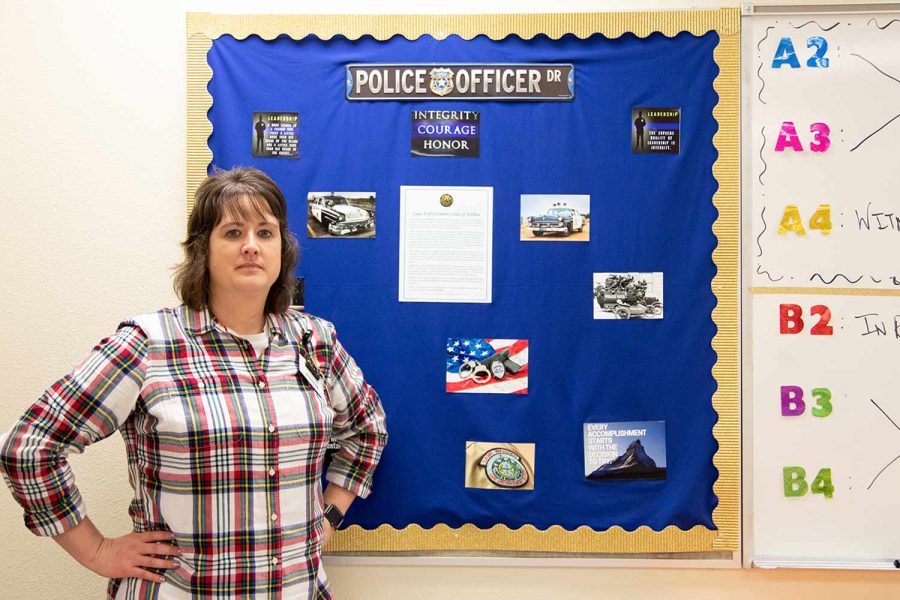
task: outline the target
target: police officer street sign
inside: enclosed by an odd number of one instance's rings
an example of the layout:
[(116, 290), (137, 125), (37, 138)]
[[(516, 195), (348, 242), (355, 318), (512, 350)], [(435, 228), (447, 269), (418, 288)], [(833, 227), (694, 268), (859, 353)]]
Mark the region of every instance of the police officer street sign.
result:
[(574, 96), (574, 66), (569, 64), (528, 63), (516, 64), (471, 63), (461, 64), (396, 64), (362, 63), (346, 65), (345, 82), (347, 99), (353, 101), (390, 100), (533, 100), (572, 100)]

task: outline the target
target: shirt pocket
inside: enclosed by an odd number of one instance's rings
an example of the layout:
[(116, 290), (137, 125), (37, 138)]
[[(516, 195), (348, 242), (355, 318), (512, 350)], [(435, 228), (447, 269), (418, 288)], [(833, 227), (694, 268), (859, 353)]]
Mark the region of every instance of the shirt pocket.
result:
[(317, 462), (324, 459), (325, 451), (331, 439), (335, 414), (323, 392), (324, 385), (313, 386), (299, 370), (285, 375), (282, 385), (273, 387), (277, 392), (273, 393), (273, 402), (278, 421), (280, 451), (303, 462)]
[(148, 406), (148, 411), (156, 420), (156, 429), (161, 451), (175, 453), (190, 452), (192, 460), (204, 461), (204, 457), (238, 446), (247, 434), (247, 416), (240, 388), (215, 379), (206, 380), (193, 379), (173, 381), (160, 386), (155, 401)]

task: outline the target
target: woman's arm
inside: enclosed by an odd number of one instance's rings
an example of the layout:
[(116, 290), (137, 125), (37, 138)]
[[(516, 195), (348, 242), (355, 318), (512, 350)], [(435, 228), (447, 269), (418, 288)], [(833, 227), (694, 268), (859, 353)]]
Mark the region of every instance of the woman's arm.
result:
[[(333, 505), (345, 514), (357, 496), (365, 498), (371, 491), (371, 478), (387, 440), (384, 411), (377, 393), (364, 379), (362, 372), (337, 339), (333, 326), (325, 321), (318, 321), (315, 326), (320, 352), (327, 348), (328, 352), (324, 354), (330, 357), (325, 373), (325, 386), (329, 404), (335, 411), (331, 438), (341, 447), (332, 455), (326, 478), (329, 482), (324, 493), (324, 505)], [(323, 547), (329, 542), (335, 530), (327, 519), (323, 519), (324, 523)]]
[(332, 326), (328, 324), (331, 346), (331, 358), (325, 381), (329, 403), (335, 412), (332, 437), (341, 447), (334, 453), (326, 477), (328, 481), (361, 498), (367, 497), (371, 492), (372, 475), (379, 461), (388, 437), (383, 407), (375, 390), (366, 382), (360, 369), (338, 340)]
[(138, 398), (146, 373), (147, 337), (137, 325), (128, 324), (120, 327), (116, 334), (102, 341), (82, 364), (54, 384), (28, 409), (8, 434), (0, 437), (0, 470), (15, 499), (24, 508), (26, 525), (35, 535), (51, 536), (81, 564), (102, 575), (112, 577), (135, 576), (159, 580), (159, 575), (146, 571), (143, 567), (167, 568), (173, 563), (159, 559), (154, 555), (174, 555), (178, 550), (170, 546), (156, 546), (154, 542), (172, 539), (168, 532), (131, 533), (119, 538), (104, 538), (86, 515), (83, 502), (67, 460), (68, 455), (114, 433), (129, 416)]
[(113, 434), (130, 415), (139, 396), (146, 374), (147, 337), (136, 325), (125, 325), (94, 348), (88, 358), (70, 373), (50, 386), (27, 410), (6, 436), (0, 439), (0, 470), (15, 499), (24, 509), (26, 526), (36, 535), (56, 536), (78, 525), (85, 517), (84, 502), (76, 485), (67, 457), (73, 453), (81, 453), (86, 446)]

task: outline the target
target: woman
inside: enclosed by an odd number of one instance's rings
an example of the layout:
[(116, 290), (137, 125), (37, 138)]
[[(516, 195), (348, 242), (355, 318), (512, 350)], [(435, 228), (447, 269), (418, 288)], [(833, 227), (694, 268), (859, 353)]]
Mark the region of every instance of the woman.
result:
[[(82, 365), (49, 388), (1, 441), (0, 469), (25, 513), (26, 524), (35, 534), (51, 536), (83, 566), (111, 579), (107, 597), (123, 599), (240, 598), (331, 598), (319, 556), (355, 496), (365, 497), (371, 492), (371, 477), (387, 438), (381, 403), (326, 321), (289, 309), (299, 249), (288, 227), (284, 195), (270, 178), (256, 169), (237, 168), (212, 175), (198, 189), (184, 245), (186, 258), (176, 271), (175, 287), (184, 305), (123, 321), (115, 335), (102, 341)], [(125, 440), (133, 499), (129, 509), (135, 531), (117, 538), (104, 538), (87, 516), (65, 456), (118, 430)], [(321, 485), (327, 446), (334, 439), (340, 446), (330, 462), (324, 494)]]

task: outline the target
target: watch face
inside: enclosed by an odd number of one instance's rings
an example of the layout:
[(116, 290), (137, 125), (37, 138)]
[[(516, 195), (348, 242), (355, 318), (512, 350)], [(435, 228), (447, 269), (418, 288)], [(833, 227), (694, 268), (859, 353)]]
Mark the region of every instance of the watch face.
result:
[(339, 526), (343, 520), (343, 516), (339, 509), (333, 505), (330, 505), (325, 509), (324, 516), (334, 528), (340, 527)]

